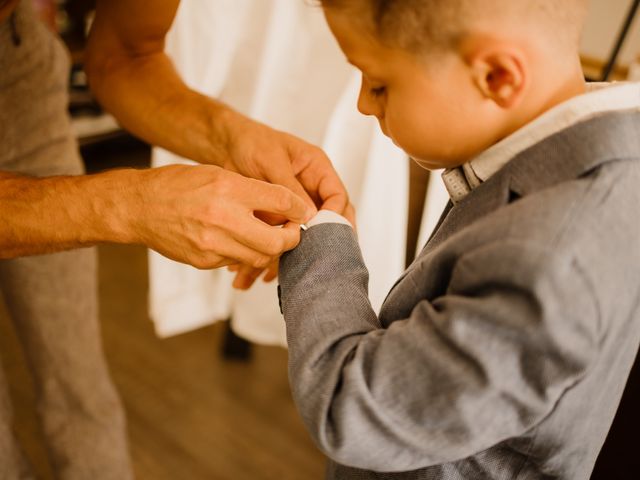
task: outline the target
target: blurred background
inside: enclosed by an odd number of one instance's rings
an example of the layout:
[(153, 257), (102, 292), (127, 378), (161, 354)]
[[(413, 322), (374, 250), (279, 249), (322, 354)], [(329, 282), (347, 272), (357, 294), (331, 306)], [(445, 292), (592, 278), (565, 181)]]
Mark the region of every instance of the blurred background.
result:
[[(142, 248), (105, 245), (99, 248), (101, 317), (106, 355), (127, 412), (134, 465), (138, 479), (296, 479), (323, 478), (324, 458), (307, 437), (291, 400), (287, 380), (284, 325), (278, 311), (274, 285), (261, 284), (249, 292), (233, 292), (227, 271), (202, 272), (167, 260)], [(375, 122), (359, 116), (355, 108), (358, 86), (357, 75), (345, 62), (326, 27), (319, 9), (302, 0), (183, 0), (167, 41), (167, 50), (190, 87), (221, 99), (251, 117), (324, 147), (344, 180), (358, 211), (359, 232), (364, 255), (371, 272), (371, 297), (376, 308), (382, 303), (385, 293), (426, 240), (448, 198), (438, 176), (422, 170), (378, 133)], [(83, 70), (83, 50), (95, 8), (91, 0), (34, 0), (44, 22), (63, 37), (74, 61), (69, 84), (69, 109), (88, 172), (116, 168), (137, 168), (185, 162), (166, 151), (153, 149), (128, 135), (92, 98)], [(637, 0), (591, 0), (591, 12), (581, 46), (585, 76), (592, 81), (640, 79), (640, 24)], [(41, 479), (52, 479), (33, 412), (33, 388), (12, 328), (0, 303), (0, 353), (11, 384), (19, 435)], [(634, 369), (617, 418), (592, 478), (636, 478), (640, 463), (636, 454), (640, 373)]]

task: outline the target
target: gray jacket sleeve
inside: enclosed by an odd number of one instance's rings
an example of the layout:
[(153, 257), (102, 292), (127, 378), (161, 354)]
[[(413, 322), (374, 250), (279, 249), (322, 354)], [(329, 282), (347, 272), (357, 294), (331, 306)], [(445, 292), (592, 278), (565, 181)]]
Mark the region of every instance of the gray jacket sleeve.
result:
[(598, 309), (588, 283), (575, 261), (531, 246), (506, 241), (484, 246), (459, 257), (451, 273), (446, 293), (437, 299), (422, 299), (410, 308), (411, 314), (383, 329), (367, 297), (368, 275), (353, 231), (345, 225), (321, 224), (305, 232), (298, 248), (282, 257), (280, 269), (281, 299), (289, 345), (289, 373), (294, 399), (306, 425), (317, 444), (330, 458), (345, 465), (376, 471), (406, 471), (463, 459), (528, 430), (549, 415), (564, 392), (581, 379), (598, 350)]

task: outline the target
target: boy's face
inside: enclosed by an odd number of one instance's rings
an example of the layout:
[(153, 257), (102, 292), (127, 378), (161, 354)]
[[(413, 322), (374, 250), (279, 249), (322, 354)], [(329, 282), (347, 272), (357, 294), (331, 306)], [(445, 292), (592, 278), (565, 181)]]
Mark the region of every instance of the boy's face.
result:
[(425, 168), (433, 169), (454, 167), (463, 164), (496, 141), (495, 133), (497, 125), (490, 123), (496, 108), (476, 88), (467, 66), (455, 52), (436, 54), (427, 61), (404, 50), (383, 45), (368, 29), (339, 9), (325, 8), (325, 13), (329, 26), (348, 60), (362, 72), (362, 84), (358, 104), (361, 113), (375, 116), (378, 120), (382, 131)]

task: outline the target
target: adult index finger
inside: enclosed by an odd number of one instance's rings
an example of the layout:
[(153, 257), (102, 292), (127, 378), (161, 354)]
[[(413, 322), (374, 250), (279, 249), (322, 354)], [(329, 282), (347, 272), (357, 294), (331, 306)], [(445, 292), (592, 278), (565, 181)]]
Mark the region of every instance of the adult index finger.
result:
[(305, 223), (316, 214), (316, 209), (303, 199), (285, 186), (271, 184), (254, 179), (252, 187), (253, 193), (249, 202), (252, 211), (256, 211), (279, 215), (292, 222), (300, 224)]

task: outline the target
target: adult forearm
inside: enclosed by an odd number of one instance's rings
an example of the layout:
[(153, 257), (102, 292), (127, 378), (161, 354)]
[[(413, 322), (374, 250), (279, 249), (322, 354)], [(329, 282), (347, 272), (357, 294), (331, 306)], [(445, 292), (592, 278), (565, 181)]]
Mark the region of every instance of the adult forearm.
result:
[(119, 121), (125, 128), (152, 144), (158, 145), (199, 162), (222, 165), (227, 139), (228, 116), (237, 116), (231, 110), (219, 103), (190, 89), (181, 79), (168, 56), (164, 52), (164, 38), (172, 23), (179, 5), (179, 0), (163, 0), (154, 2), (152, 9), (148, 2), (127, 0), (97, 0), (96, 13), (85, 53), (85, 67), (91, 87), (100, 101)]
[(176, 72), (169, 58), (162, 52), (138, 55), (120, 52), (112, 55), (90, 55), (86, 66), (92, 89), (102, 105), (113, 114), (122, 126), (148, 143), (162, 147), (190, 159), (206, 164), (223, 165), (228, 157), (229, 129), (244, 118), (223, 104), (188, 88)]
[[(141, 229), (143, 242), (171, 258), (208, 268), (238, 261), (253, 266), (264, 265), (265, 257), (277, 257), (288, 245), (297, 243), (299, 232), (280, 228), (280, 235), (259, 231), (265, 225), (255, 224), (254, 212), (259, 212), (261, 219), (271, 224), (284, 224), (286, 220), (303, 223), (316, 213), (317, 205), (350, 216), (348, 194), (329, 160), (321, 150), (295, 137), (254, 121), (213, 99), (193, 91), (182, 80), (164, 51), (166, 35), (174, 19), (180, 0), (158, 0), (150, 10), (149, 3), (141, 0), (97, 0), (95, 16), (85, 56), (85, 66), (91, 87), (105, 108), (115, 115), (123, 127), (149, 142), (201, 163), (218, 166), (246, 177), (284, 187), (294, 194), (306, 203), (306, 214), (263, 216), (264, 212), (280, 212), (283, 208), (275, 208), (283, 195), (290, 195), (277, 189), (259, 194), (266, 186), (215, 172), (217, 179), (234, 185), (234, 190), (224, 190), (222, 197), (228, 197), (233, 203), (229, 209), (216, 201), (213, 210), (220, 209), (218, 219), (208, 218), (192, 229), (192, 235), (203, 230), (202, 225), (214, 224), (221, 235), (215, 238), (209, 228), (198, 239), (168, 244), (166, 240), (174, 235), (159, 236), (146, 227)], [(189, 225), (189, 221), (176, 217), (178, 204), (173, 202), (156, 225), (166, 229), (168, 217), (178, 226)], [(247, 287), (257, 275), (253, 272), (241, 283)], [(218, 251), (220, 258), (214, 258), (213, 251)], [(235, 217), (228, 216), (231, 211), (236, 211)], [(247, 205), (252, 209), (247, 217)], [(221, 242), (226, 238), (233, 242)]]
[[(214, 166), (190, 166), (176, 165), (156, 169), (134, 170), (117, 170), (91, 176), (36, 178), (0, 173), (0, 258), (39, 254), (107, 242), (145, 245), (172, 259), (201, 268), (214, 268), (239, 262), (263, 269), (284, 252), (294, 248), (299, 240), (299, 224), (309, 219), (308, 205), (285, 187), (266, 184)], [(293, 222), (283, 228), (269, 226), (254, 216), (257, 211), (288, 218)]]
[(136, 171), (128, 170), (90, 176), (67, 176), (43, 178), (36, 178), (0, 172), (0, 258), (13, 258), (21, 256), (41, 254), (89, 246), (103, 242), (127, 243), (133, 241), (127, 227), (126, 197), (132, 192), (122, 192), (122, 177), (135, 177)]

